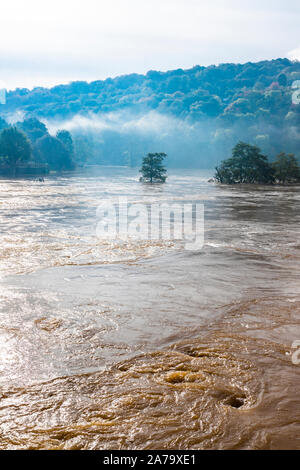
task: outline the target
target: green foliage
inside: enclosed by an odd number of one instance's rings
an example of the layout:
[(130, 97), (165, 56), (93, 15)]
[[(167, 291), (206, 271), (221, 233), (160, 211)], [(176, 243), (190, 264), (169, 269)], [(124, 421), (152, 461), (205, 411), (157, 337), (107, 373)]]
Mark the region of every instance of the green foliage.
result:
[(215, 177), (217, 181), (223, 184), (269, 184), (274, 182), (274, 176), (272, 166), (270, 165), (266, 156), (262, 154), (260, 148), (241, 142), (240, 142), (233, 148), (232, 157), (222, 162), (220, 166), (216, 168), (216, 172)]
[[(6, 105), (0, 105), (3, 118), (21, 110), (30, 122), (21, 126), (33, 144), (45, 134), (45, 130), (31, 120), (66, 120), (76, 115), (97, 117), (110, 121), (110, 113), (116, 113), (121, 126), (114, 123), (100, 131), (89, 131), (89, 144), (76, 145), (74, 136), (74, 158), (78, 161), (85, 160), (90, 163), (126, 164), (122, 155), (145, 154), (157, 144), (169, 154), (169, 165), (211, 168), (227, 155), (234, 142), (240, 140), (257, 144), (273, 159), (284, 147), (287, 152), (300, 156), (300, 140), (298, 131), (300, 123), (300, 106), (292, 103), (292, 83), (300, 78), (300, 62), (281, 59), (254, 63), (236, 64), (223, 64), (208, 67), (196, 66), (187, 70), (180, 69), (164, 72), (150, 71), (145, 75), (133, 74), (89, 83), (80, 81), (47, 89), (37, 88), (33, 90), (19, 89), (7, 93)], [(157, 115), (170, 118), (168, 129), (151, 133), (143, 132), (143, 126), (124, 126), (122, 121), (140, 119), (153, 111)], [(176, 122), (182, 124), (180, 133), (176, 131)], [(7, 127), (7, 123), (0, 121), (0, 127)], [(190, 156), (186, 159), (184, 153), (185, 148)], [(265, 140), (256, 136), (268, 136)], [(214, 135), (219, 135), (217, 144)], [(139, 160), (134, 156), (134, 160), (139, 165)]]
[(75, 155), (74, 154), (74, 146), (72, 136), (69, 131), (63, 130), (61, 130), (57, 132), (56, 137), (58, 139), (64, 144), (71, 156)]
[(293, 154), (280, 153), (276, 158), (276, 159), (273, 163), (274, 175), (277, 182), (284, 184), (291, 183), (295, 183), (300, 181), (300, 170), (299, 165), (297, 160)]
[(281, 73), (278, 78), (278, 82), (280, 86), (285, 87), (287, 86), (287, 78), (285, 74), (283, 73)]
[(143, 158), (142, 166), (139, 173), (142, 173), (142, 180), (147, 182), (154, 183), (158, 182), (163, 183), (165, 182), (167, 177), (166, 174), (167, 170), (163, 165), (163, 161), (168, 156), (164, 153), (150, 153)]
[[(23, 88), (8, 92), (6, 104), (1, 107), (4, 113), (22, 110), (32, 116), (48, 118), (55, 116), (63, 118), (71, 116), (79, 112), (83, 114), (90, 112), (95, 113), (128, 109), (133, 109), (146, 111), (154, 109), (181, 117), (190, 117), (193, 121), (204, 117), (208, 118), (221, 117), (228, 108), (234, 113), (236, 107), (243, 113), (255, 110), (262, 106), (267, 99), (267, 94), (275, 87), (279, 93), (287, 93), (290, 98), (291, 93), (288, 89), (297, 73), (300, 73), (300, 63), (290, 61), (286, 59), (278, 59), (271, 61), (262, 61), (257, 63), (235, 64), (221, 64), (217, 66), (201, 67), (197, 66), (188, 70), (179, 69), (166, 72), (149, 71), (145, 76), (134, 74), (89, 83), (80, 81), (47, 89), (39, 87), (31, 91)], [(281, 114), (285, 111), (278, 105), (276, 111)], [(288, 105), (290, 111), (292, 105), (290, 99)]]
[(74, 149), (73, 140), (71, 134), (67, 131), (62, 130), (57, 133), (57, 137), (51, 137), (44, 123), (35, 118), (26, 119), (22, 122), (18, 122), (15, 127), (8, 127), (8, 124), (0, 116), (0, 129), (2, 124), (7, 125), (0, 135), (0, 156), (2, 163), (7, 167), (11, 167), (12, 174), (16, 174), (16, 167), (22, 162), (30, 160), (37, 163), (47, 163), (50, 169), (55, 170), (72, 170), (75, 166), (73, 159), (74, 153)]
[(26, 161), (30, 159), (31, 155), (31, 146), (29, 141), (24, 133), (15, 127), (10, 127), (3, 130), (0, 135), (0, 155), (2, 159), (7, 165), (11, 167), (13, 175), (15, 173), (17, 164), (22, 161)]
[(22, 122), (17, 122), (17, 127), (21, 129), (28, 137), (31, 141), (33, 143), (34, 143), (40, 138), (48, 134), (48, 131), (46, 126), (42, 122), (35, 118), (28, 118), (30, 119), (26, 119)]
[(55, 137), (49, 135), (45, 135), (36, 142), (36, 151), (39, 161), (43, 162), (48, 164), (51, 169), (59, 171), (64, 170), (70, 170), (74, 169), (74, 163), (72, 159), (72, 156), (69, 151), (64, 144), (60, 140)]

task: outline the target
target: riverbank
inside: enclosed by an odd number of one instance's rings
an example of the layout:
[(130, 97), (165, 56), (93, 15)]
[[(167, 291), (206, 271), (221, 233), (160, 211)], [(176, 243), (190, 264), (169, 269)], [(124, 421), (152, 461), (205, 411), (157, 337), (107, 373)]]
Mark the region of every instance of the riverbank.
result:
[(40, 176), (44, 176), (49, 174), (49, 169), (48, 165), (37, 164), (33, 164), (31, 165), (17, 166), (14, 171), (12, 168), (8, 166), (0, 166), (0, 178), (16, 178)]

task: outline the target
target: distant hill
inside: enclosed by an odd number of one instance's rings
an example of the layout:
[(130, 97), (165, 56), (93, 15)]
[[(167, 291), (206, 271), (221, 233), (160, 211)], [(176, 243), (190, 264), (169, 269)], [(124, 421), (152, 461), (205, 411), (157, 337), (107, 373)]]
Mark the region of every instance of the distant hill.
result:
[[(131, 116), (164, 116), (171, 119), (170, 123), (158, 136), (160, 124), (152, 136), (124, 128), (120, 131), (117, 127), (105, 126), (97, 132), (101, 134), (102, 149), (99, 145), (99, 160), (109, 163), (114, 162), (114, 155), (118, 155), (116, 163), (126, 163), (130, 157), (134, 165), (140, 158), (136, 153), (151, 151), (165, 151), (172, 154), (170, 163), (181, 167), (183, 150), (189, 152), (189, 165), (194, 166), (212, 166), (227, 154), (237, 140), (245, 140), (260, 146), (272, 156), (281, 151), (293, 152), (300, 156), (300, 106), (292, 102), (292, 85), (296, 80), (300, 80), (300, 63), (281, 58), (276, 60), (242, 64), (224, 64), (206, 67), (198, 66), (188, 70), (180, 69), (166, 72), (150, 71), (145, 75), (132, 74), (89, 83), (80, 81), (51, 88), (19, 89), (7, 93), (7, 103), (0, 107), (1, 116), (6, 118), (17, 112), (23, 112), (25, 117), (36, 117), (41, 120), (63, 122), (78, 116), (89, 116), (102, 118), (113, 112), (123, 117), (123, 122)], [(172, 120), (183, 122), (182, 135), (178, 136), (178, 125), (172, 133)], [(132, 139), (137, 134), (136, 147)], [(98, 160), (94, 151), (93, 161)], [(74, 132), (84, 132), (78, 129)]]

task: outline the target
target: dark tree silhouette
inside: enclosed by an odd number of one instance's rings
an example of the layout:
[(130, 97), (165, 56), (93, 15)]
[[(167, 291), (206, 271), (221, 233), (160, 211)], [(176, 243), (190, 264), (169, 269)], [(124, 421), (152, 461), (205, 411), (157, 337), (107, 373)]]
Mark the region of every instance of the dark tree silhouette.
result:
[(22, 122), (17, 123), (17, 127), (21, 129), (28, 137), (31, 141), (33, 143), (34, 143), (40, 138), (48, 134), (48, 132), (47, 128), (44, 123), (35, 118), (28, 118), (30, 119), (26, 119)]
[(143, 181), (152, 183), (157, 182), (164, 183), (167, 177), (166, 175), (167, 171), (163, 165), (163, 161), (168, 156), (164, 153), (150, 153), (144, 157), (140, 171), (142, 174), (141, 180)]
[(31, 155), (31, 145), (28, 139), (24, 133), (15, 127), (10, 127), (5, 129), (1, 132), (0, 139), (0, 155), (4, 161), (11, 169), (13, 177), (14, 175), (15, 177), (17, 164), (21, 161), (26, 161), (30, 159)]
[(218, 182), (225, 184), (239, 184), (243, 183), (248, 184), (269, 184), (274, 182), (274, 172), (272, 167), (269, 163), (267, 157), (261, 153), (261, 151), (258, 147), (241, 142), (240, 142), (233, 148), (232, 157), (222, 162), (220, 166), (216, 168), (216, 172), (215, 177)]
[(274, 175), (277, 182), (285, 184), (288, 183), (295, 183), (300, 181), (300, 170), (299, 165), (297, 160), (293, 154), (280, 153), (276, 159), (273, 163)]
[(74, 163), (71, 154), (65, 146), (60, 140), (55, 137), (48, 135), (46, 135), (40, 139), (36, 143), (36, 153), (38, 156), (40, 161), (48, 164), (51, 169), (60, 171), (61, 170), (70, 170), (74, 169)]
[(72, 136), (70, 132), (65, 130), (59, 130), (56, 135), (56, 138), (60, 140), (65, 146), (69, 152), (72, 157), (73, 157), (74, 153), (74, 145)]

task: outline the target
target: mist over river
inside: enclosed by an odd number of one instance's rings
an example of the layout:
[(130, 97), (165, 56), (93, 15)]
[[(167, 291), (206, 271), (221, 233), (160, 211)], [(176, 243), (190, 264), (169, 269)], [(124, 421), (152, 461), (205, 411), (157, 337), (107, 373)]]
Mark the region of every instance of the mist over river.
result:
[[(26, 180), (0, 180), (0, 358), (0, 449), (300, 449), (300, 366), (293, 361), (293, 343), (300, 340), (300, 187), (252, 186), (223, 187), (208, 182), (213, 172), (194, 170), (170, 170), (166, 185), (145, 185), (138, 182), (138, 171), (133, 169), (97, 167), (65, 176), (50, 177), (43, 183)], [(97, 206), (103, 206), (120, 197), (147, 205), (157, 202), (200, 202), (205, 206), (205, 246), (199, 251), (186, 251), (182, 240), (102, 240), (96, 237)]]

